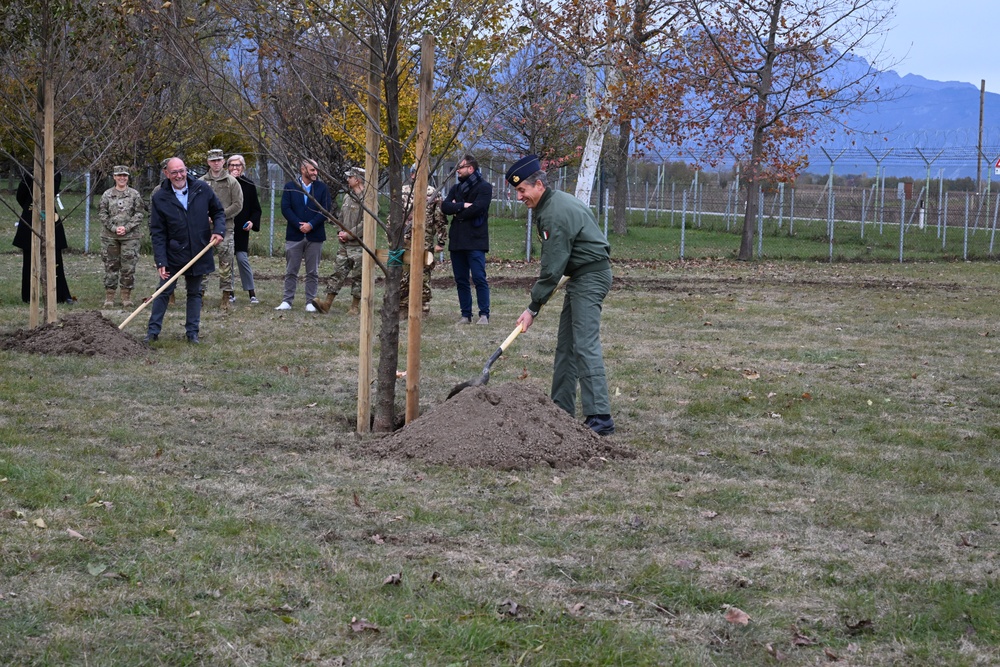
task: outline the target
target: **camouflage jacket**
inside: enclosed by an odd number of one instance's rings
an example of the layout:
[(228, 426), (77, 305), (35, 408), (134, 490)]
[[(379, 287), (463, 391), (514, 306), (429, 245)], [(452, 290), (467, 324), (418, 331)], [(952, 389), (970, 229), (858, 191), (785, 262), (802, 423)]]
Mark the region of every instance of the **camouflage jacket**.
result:
[(213, 178), (210, 171), (204, 175), (201, 180), (208, 182), (223, 205), (226, 219), (226, 236), (231, 238), (234, 225), (235, 216), (243, 209), (243, 191), (236, 178), (224, 170), (218, 178)]
[[(142, 238), (142, 231), (140, 227), (147, 209), (144, 201), (138, 191), (128, 186), (123, 192), (113, 187), (103, 193), (99, 203), (99, 218), (102, 228), (101, 233), (102, 237), (124, 240), (133, 240)], [(116, 235), (116, 229), (121, 226), (125, 227), (126, 233), (122, 236)]]

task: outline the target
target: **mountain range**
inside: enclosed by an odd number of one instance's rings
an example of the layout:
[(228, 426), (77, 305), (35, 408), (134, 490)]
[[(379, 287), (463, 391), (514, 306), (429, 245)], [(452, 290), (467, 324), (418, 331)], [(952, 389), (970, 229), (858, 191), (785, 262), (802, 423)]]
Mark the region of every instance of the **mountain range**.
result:
[[(970, 83), (951, 81), (937, 81), (913, 74), (900, 75), (890, 69), (879, 75), (878, 85), (887, 100), (868, 104), (849, 115), (845, 122), (856, 131), (849, 134), (839, 133), (822, 147), (835, 159), (835, 172), (875, 174), (877, 157), (888, 175), (924, 177), (929, 165), (931, 177), (957, 178), (976, 175), (980, 104), (980, 89)], [(989, 176), (1000, 180), (1000, 175), (992, 173), (1000, 154), (1000, 94), (986, 92), (984, 99), (982, 178)], [(811, 152), (809, 171), (815, 173), (829, 170), (830, 160), (819, 148)]]

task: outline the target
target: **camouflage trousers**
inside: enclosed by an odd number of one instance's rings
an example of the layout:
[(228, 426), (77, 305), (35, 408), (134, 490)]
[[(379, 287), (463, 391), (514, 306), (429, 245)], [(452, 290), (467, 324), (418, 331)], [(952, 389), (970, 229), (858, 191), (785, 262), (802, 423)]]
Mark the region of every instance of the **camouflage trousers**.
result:
[[(400, 311), (408, 310), (409, 304), (410, 282), (410, 266), (404, 266), (400, 286)], [(432, 298), (430, 280), (433, 266), (425, 266), (423, 273), (421, 303), (422, 308), (426, 313), (429, 309), (429, 303)]]
[(327, 293), (337, 294), (349, 278), (351, 282), (351, 291), (352, 297), (361, 298), (362, 261), (363, 249), (359, 246), (345, 244), (341, 243), (336, 256), (334, 273), (327, 279), (326, 284)]
[(224, 240), (214, 250), (218, 264), (219, 280), (220, 290), (229, 291), (234, 291), (234, 238), (232, 232), (227, 230)]
[(101, 254), (105, 269), (104, 286), (106, 290), (114, 290), (119, 288), (131, 290), (135, 285), (135, 271), (139, 257), (141, 241), (137, 239), (127, 239), (109, 238), (101, 236)]

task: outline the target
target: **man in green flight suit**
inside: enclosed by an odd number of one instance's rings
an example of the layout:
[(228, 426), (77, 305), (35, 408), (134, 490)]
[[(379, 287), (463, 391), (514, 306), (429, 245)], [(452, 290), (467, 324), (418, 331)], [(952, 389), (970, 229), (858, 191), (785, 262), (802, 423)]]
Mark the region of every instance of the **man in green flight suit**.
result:
[(534, 211), (534, 223), (542, 240), (540, 276), (531, 290), (531, 303), (516, 321), (524, 332), (530, 327), (542, 306), (549, 300), (563, 275), (569, 276), (558, 331), (551, 394), (553, 402), (571, 415), (575, 414), (576, 390), (579, 382), (585, 425), (601, 436), (614, 434), (615, 425), (610, 413), (610, 401), (605, 371), (600, 334), (602, 304), (611, 287), (610, 246), (588, 206), (570, 194), (548, 188), (545, 174), (536, 155), (529, 155), (514, 163), (506, 173), (506, 180), (515, 188), (518, 200)]

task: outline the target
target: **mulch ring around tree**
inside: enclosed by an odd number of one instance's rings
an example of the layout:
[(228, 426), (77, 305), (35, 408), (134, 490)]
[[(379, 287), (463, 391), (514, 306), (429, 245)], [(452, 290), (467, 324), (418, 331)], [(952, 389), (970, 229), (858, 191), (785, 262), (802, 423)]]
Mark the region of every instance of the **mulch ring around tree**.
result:
[(96, 356), (113, 359), (130, 359), (148, 355), (151, 351), (145, 343), (120, 330), (97, 310), (68, 314), (58, 321), (33, 329), (21, 329), (11, 333), (0, 335), (0, 350), (53, 355), (71, 355)]
[(611, 459), (631, 459), (637, 456), (636, 452), (616, 442), (615, 437), (600, 437), (554, 404), (550, 398), (534, 387), (506, 382), (497, 386), (470, 387), (421, 416), (402, 429), (376, 442), (368, 443), (368, 451), (382, 458), (417, 459), (428, 463), (462, 467), (488, 467), (503, 470), (525, 470), (537, 466), (560, 468), (602, 465)]

